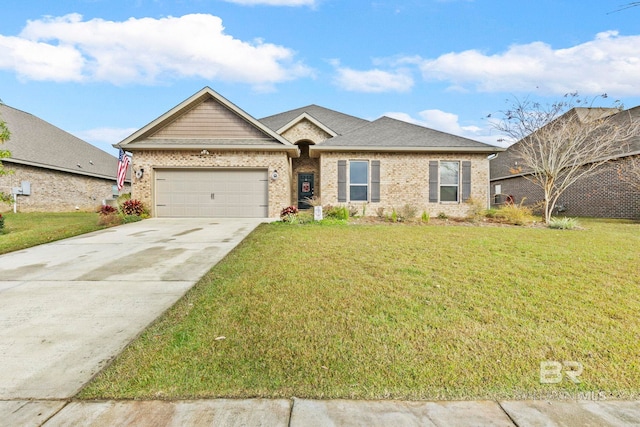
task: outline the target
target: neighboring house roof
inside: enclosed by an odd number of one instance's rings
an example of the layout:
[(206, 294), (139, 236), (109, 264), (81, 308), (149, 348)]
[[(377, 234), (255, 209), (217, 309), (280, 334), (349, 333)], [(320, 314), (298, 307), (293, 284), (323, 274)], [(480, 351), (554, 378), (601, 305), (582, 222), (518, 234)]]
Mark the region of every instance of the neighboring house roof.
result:
[(369, 123), (369, 121), (319, 106), (311, 104), (307, 106), (288, 111), (260, 119), (260, 122), (277, 132), (283, 132), (287, 129), (287, 125), (291, 126), (308, 115), (332, 131), (327, 133), (341, 135), (363, 126)]
[(130, 151), (149, 149), (172, 150), (170, 149), (212, 149), (235, 150), (285, 151), (296, 157), (300, 152), (297, 147), (210, 88), (206, 87), (201, 90), (114, 146)]
[(47, 122), (33, 115), (0, 103), (0, 120), (5, 121), (11, 134), (10, 139), (0, 146), (0, 149), (11, 151), (11, 157), (3, 159), (3, 163), (14, 163), (55, 170), (81, 175), (97, 177), (116, 181), (117, 165), (117, 158), (78, 138)]
[(504, 148), (493, 146), (469, 139), (391, 118), (385, 116), (380, 118), (344, 135), (338, 136), (325, 141), (321, 144), (310, 147), (310, 155), (324, 151), (374, 151), (397, 152), (463, 152), (492, 153), (504, 151)]
[[(640, 105), (626, 110), (620, 111), (619, 109), (611, 108), (592, 108), (580, 107), (572, 109), (556, 120), (561, 120), (564, 116), (575, 114), (581, 122), (586, 122), (606, 117), (623, 125), (631, 120), (637, 121), (640, 120)], [(510, 146), (504, 153), (491, 160), (490, 165), (490, 180), (494, 181), (519, 176), (526, 175), (528, 172), (514, 172), (515, 164), (518, 160), (515, 150), (520, 142), (518, 141)], [(628, 143), (621, 147), (620, 152), (613, 158), (618, 158), (640, 154), (640, 134), (634, 138), (628, 141)]]

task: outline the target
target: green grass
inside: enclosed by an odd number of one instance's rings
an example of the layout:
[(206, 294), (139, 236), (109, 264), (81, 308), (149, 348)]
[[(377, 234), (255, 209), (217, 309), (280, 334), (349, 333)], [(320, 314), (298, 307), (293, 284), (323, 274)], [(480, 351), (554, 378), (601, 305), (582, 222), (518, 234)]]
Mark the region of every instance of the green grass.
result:
[[(132, 345), (78, 396), (87, 399), (135, 398), (272, 397), (384, 399), (469, 399), (526, 398), (592, 392), (620, 398), (640, 396), (640, 223), (581, 220), (584, 230), (562, 231), (543, 228), (446, 226), (262, 225)], [(541, 361), (579, 361), (584, 367), (580, 383), (540, 384)]]
[(98, 213), (72, 212), (68, 213), (2, 213), (5, 220), (4, 232), (0, 232), (0, 254), (23, 249), (33, 246), (70, 237), (104, 228), (98, 225)]

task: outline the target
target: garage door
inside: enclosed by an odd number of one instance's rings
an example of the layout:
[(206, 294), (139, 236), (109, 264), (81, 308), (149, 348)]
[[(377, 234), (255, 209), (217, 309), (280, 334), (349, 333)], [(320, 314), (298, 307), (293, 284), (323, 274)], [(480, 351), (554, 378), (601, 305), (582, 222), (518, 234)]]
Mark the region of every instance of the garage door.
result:
[(263, 218), (268, 216), (268, 189), (267, 170), (252, 170), (237, 169), (233, 170), (155, 170), (156, 217), (232, 217)]

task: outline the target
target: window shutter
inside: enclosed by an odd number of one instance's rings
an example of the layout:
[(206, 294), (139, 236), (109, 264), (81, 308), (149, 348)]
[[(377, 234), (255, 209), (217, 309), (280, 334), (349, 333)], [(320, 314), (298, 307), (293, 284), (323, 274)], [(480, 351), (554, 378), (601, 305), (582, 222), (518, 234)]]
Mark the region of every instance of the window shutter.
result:
[(438, 161), (429, 161), (429, 203), (438, 203)]
[(339, 160), (338, 163), (338, 202), (343, 203), (347, 201), (347, 184), (346, 180), (347, 172), (347, 164), (346, 160)]
[(380, 202), (380, 160), (372, 160), (371, 163), (371, 202)]
[(465, 202), (471, 197), (471, 161), (462, 161), (462, 201)]

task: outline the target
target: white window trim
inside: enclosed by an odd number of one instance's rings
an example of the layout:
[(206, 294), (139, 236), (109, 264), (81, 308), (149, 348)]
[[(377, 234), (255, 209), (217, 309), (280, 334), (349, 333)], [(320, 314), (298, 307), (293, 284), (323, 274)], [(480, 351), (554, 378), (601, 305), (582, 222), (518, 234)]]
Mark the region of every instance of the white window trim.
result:
[[(438, 164), (438, 200), (440, 204), (461, 204), (461, 179), (462, 181), (461, 172), (461, 166), (462, 162), (459, 160), (440, 160)], [(458, 163), (458, 172), (457, 183), (455, 186), (457, 188), (456, 195), (456, 201), (442, 201), (442, 186), (451, 187), (455, 185), (441, 183), (442, 163)]]
[[(371, 193), (370, 195), (371, 181), (370, 183), (371, 178), (370, 161), (367, 159), (352, 159), (348, 161), (347, 177), (348, 175), (347, 184), (347, 198), (348, 202), (370, 202)], [(367, 163), (367, 175), (366, 184), (351, 184), (351, 163)], [(360, 187), (366, 187), (366, 200), (351, 200), (351, 186)]]

